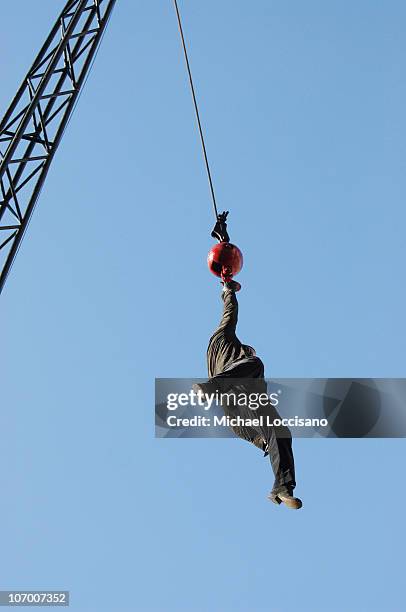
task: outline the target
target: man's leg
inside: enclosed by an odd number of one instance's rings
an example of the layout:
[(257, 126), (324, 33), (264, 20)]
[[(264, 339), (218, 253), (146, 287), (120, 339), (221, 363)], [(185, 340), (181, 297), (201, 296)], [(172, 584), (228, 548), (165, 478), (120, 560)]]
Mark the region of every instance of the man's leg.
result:
[[(270, 461), (275, 478), (273, 488), (269, 496), (270, 500), (278, 504), (284, 502), (288, 507), (299, 509), (302, 505), (302, 501), (292, 495), (296, 484), (294, 459), (292, 445), (292, 438), (291, 433), (288, 427), (281, 425), (260, 428), (262, 436), (267, 443), (266, 450), (269, 454)], [(278, 412), (274, 406), (268, 405), (265, 411), (259, 410), (259, 414), (267, 415), (270, 420), (274, 421), (281, 418)]]
[(272, 490), (272, 494), (287, 493), (291, 494), (296, 486), (294, 460), (292, 445), (292, 440), (291, 436), (287, 437), (278, 437), (277, 433), (273, 427), (272, 432), (268, 442), (267, 450), (270, 458), (271, 464), (275, 477), (274, 485)]

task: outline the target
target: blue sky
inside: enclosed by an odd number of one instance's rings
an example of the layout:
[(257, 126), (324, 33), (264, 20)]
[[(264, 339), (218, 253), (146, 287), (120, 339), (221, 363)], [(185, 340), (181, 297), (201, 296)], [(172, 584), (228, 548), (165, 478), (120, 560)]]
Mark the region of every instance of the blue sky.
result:
[[(72, 610), (163, 612), (401, 612), (404, 608), (403, 578), (404, 546), (404, 440), (296, 440), (297, 490), (305, 505), (298, 513), (272, 506), (265, 498), (273, 483), (268, 462), (252, 447), (239, 440), (154, 440), (154, 377), (205, 377), (205, 345), (220, 316), (219, 284), (205, 266), (213, 217), (172, 3), (168, 0), (118, 0), (94, 68), (53, 164), (26, 237), (2, 296), (1, 524), (0, 585), (1, 589), (70, 589)], [(405, 4), (399, 1), (277, 1), (185, 0), (180, 3), (220, 209), (230, 209), (230, 233), (245, 255), (240, 298), (240, 335), (264, 360), (268, 377), (404, 377), (405, 342), (404, 316), (406, 91)], [(6, 108), (63, 3), (55, 0), (19, 1), (0, 6), (1, 112)]]

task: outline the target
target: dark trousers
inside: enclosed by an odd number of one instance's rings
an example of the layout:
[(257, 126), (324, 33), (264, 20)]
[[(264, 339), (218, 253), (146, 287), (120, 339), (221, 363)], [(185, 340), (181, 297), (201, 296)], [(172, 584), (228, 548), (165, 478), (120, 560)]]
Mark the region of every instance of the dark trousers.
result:
[[(224, 308), (221, 322), (210, 341), (208, 351), (208, 363), (210, 382), (224, 392), (234, 391), (240, 393), (244, 388), (246, 393), (257, 392), (266, 392), (267, 386), (265, 381), (262, 361), (257, 357), (241, 357), (241, 349), (242, 345), (236, 335), (236, 329), (238, 317), (238, 302), (234, 291), (228, 290), (223, 293)], [(268, 453), (275, 478), (273, 489), (274, 494), (293, 490), (296, 484), (291, 432), (287, 427), (276, 427), (265, 425), (268, 415), (270, 420), (280, 417), (275, 407), (270, 404), (254, 410), (244, 406), (223, 406), (225, 412), (229, 417), (238, 415), (245, 419), (251, 419), (263, 416), (264, 426), (231, 427), (237, 436), (250, 442)]]

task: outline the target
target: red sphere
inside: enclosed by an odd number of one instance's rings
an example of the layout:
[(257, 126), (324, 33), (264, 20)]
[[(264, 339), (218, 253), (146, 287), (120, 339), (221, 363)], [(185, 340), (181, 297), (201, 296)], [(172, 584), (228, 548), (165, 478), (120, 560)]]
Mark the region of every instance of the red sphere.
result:
[(207, 261), (209, 269), (216, 276), (221, 277), (223, 272), (228, 272), (229, 277), (235, 275), (242, 269), (243, 263), (243, 256), (239, 248), (231, 243), (222, 242), (212, 247), (208, 255)]

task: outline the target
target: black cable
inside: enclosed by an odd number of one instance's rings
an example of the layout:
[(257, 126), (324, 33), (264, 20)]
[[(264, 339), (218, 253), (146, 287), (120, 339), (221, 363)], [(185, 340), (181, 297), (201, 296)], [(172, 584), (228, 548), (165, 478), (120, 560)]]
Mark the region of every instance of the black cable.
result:
[(217, 219), (218, 214), (214, 189), (209, 165), (207, 155), (203, 133), (199, 113), (192, 77), (191, 71), (188, 58), (187, 50), (184, 37), (179, 9), (178, 7), (177, 0), (174, 0), (175, 9), (176, 11), (179, 28), (188, 74), (195, 110), (204, 157), (211, 193), (215, 218)]

